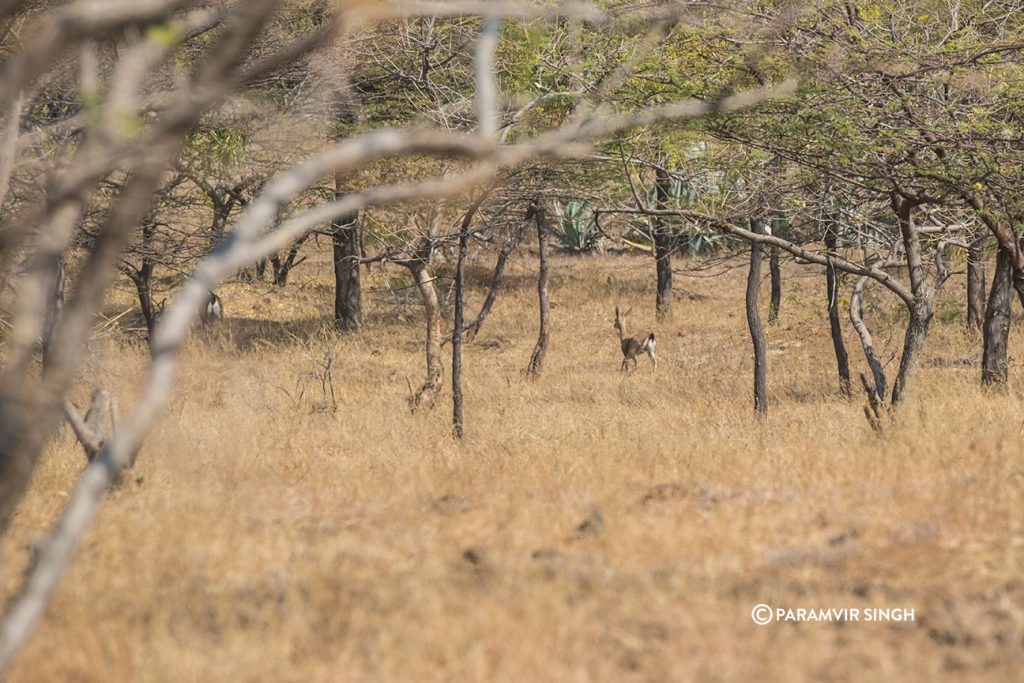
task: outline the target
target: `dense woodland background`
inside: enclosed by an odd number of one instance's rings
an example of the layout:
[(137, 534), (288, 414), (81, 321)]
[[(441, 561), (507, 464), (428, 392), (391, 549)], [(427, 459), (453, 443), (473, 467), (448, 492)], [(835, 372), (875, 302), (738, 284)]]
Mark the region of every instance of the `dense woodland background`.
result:
[[(655, 679), (1012, 678), (1024, 650), (1021, 418), (1017, 300), (1024, 302), (1022, 227), (1024, 8), (1017, 1), (546, 3), (127, 0), (56, 2), (11, 1), (0, 5), (0, 545), (6, 610), (0, 626), (0, 670), (19, 680)], [(748, 615), (757, 605), (915, 607), (915, 623), (755, 627)]]

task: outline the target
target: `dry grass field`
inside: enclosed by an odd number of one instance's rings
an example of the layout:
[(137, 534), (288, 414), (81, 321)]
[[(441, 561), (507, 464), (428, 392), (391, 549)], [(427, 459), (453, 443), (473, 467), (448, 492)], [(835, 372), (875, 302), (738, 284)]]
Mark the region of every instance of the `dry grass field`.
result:
[[(770, 415), (762, 421), (752, 413), (750, 345), (742, 308), (743, 266), (717, 277), (677, 276), (676, 320), (656, 326), (660, 367), (655, 377), (643, 357), (639, 372), (623, 377), (612, 319), (616, 302), (633, 307), (633, 330), (653, 322), (653, 265), (641, 257), (554, 258), (552, 272), (553, 337), (542, 377), (533, 382), (522, 375), (536, 336), (534, 262), (524, 254), (515, 261), (491, 319), (465, 351), (466, 439), (451, 439), (448, 389), (435, 409), (409, 414), (405, 398), (422, 374), (421, 310), (382, 289), (378, 270), (368, 280), (366, 330), (345, 338), (329, 332), (330, 272), (322, 255), (303, 266), (285, 290), (232, 283), (221, 290), (229, 318), (222, 332), (191, 342), (173, 402), (125, 481), (111, 494), (45, 619), (15, 668), (11, 681), (139, 682), (174, 681), (670, 681), (1020, 680), (1024, 667), (1024, 469), (1021, 367), (1012, 365), (1009, 394), (982, 392), (978, 367), (959, 364), (980, 354), (980, 337), (963, 331), (961, 281), (949, 283), (914, 392), (899, 425), (880, 436), (869, 430), (860, 399), (845, 401), (838, 393), (819, 270), (787, 266), (781, 320), (768, 330)], [(55, 518), (85, 461), (67, 428), (53, 441), (5, 546), (0, 589), (10, 595), (28, 559), (30, 544)], [(146, 348), (130, 333), (109, 328), (94, 346), (90, 370), (74, 395), (80, 404), (100, 377), (116, 390), (126, 411), (147, 364)], [(913, 622), (753, 623), (750, 610), (761, 602), (778, 608), (913, 608)], [(880, 345), (897, 352), (902, 334), (879, 321), (889, 302), (876, 294), (878, 309), (868, 313)], [(468, 311), (475, 314), (488, 276), (486, 263), (474, 268)], [(335, 409), (321, 385), (322, 364), (331, 353)], [(846, 331), (855, 373), (865, 365), (850, 329)], [(111, 316), (132, 305), (127, 289), (109, 304)], [(1014, 324), (1010, 356), (1022, 358), (1021, 328)]]

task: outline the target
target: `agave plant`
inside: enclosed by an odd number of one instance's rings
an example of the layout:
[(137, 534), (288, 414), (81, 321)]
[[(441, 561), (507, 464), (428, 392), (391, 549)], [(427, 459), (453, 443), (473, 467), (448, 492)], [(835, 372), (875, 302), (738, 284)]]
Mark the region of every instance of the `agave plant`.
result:
[[(664, 217), (660, 219), (668, 222), (674, 249), (683, 255), (700, 257), (711, 255), (722, 247), (723, 236), (717, 233), (704, 230), (690, 222), (677, 217)], [(673, 209), (682, 209), (694, 207), (698, 201), (698, 192), (696, 187), (677, 178), (672, 178), (667, 188), (667, 195), (664, 208)], [(634, 248), (649, 251), (653, 248), (650, 235), (655, 227), (656, 216), (646, 216), (644, 220), (633, 225), (626, 233), (624, 241)], [(657, 188), (651, 188), (646, 194), (644, 203), (648, 209), (662, 208), (658, 205)]]
[(557, 200), (554, 203), (556, 221), (552, 227), (553, 234), (561, 250), (572, 253), (586, 253), (596, 248), (598, 235), (596, 221), (592, 211), (585, 201), (571, 200), (564, 204)]

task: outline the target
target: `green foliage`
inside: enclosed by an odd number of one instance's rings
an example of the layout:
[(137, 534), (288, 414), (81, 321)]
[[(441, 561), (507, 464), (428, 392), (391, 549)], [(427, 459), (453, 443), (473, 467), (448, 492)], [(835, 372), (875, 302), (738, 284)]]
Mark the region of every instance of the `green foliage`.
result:
[(196, 129), (190, 133), (185, 153), (191, 158), (191, 164), (211, 173), (219, 173), (242, 162), (245, 156), (248, 143), (248, 136), (244, 131), (229, 129)]
[(554, 206), (556, 220), (552, 228), (552, 232), (557, 242), (558, 248), (563, 251), (577, 254), (590, 252), (596, 247), (598, 235), (596, 221), (592, 209), (585, 201), (571, 200), (564, 204), (555, 199)]
[[(657, 222), (661, 221), (666, 224), (671, 236), (671, 246), (676, 254), (694, 257), (706, 257), (712, 255), (721, 249), (724, 243), (722, 234), (703, 229), (680, 217), (647, 215), (632, 225), (625, 235), (625, 241), (631, 246), (649, 252), (652, 248), (651, 236), (658, 227)], [(676, 176), (669, 180), (664, 206), (659, 206), (657, 187), (652, 187), (642, 198), (646, 209), (684, 210), (697, 208), (701, 192), (707, 192), (709, 188), (698, 187), (709, 182), (706, 176), (701, 184), (696, 181), (686, 182)]]
[(182, 38), (180, 31), (167, 24), (157, 24), (149, 27), (146, 33), (148, 38), (163, 47), (169, 49), (175, 46)]

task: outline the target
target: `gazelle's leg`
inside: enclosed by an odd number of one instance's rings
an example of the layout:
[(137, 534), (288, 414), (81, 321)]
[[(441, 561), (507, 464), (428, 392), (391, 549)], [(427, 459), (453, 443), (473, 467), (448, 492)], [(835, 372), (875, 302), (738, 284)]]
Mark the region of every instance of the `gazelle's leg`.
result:
[(628, 358), (624, 357), (624, 358), (620, 367), (620, 372), (624, 372), (628, 370), (627, 369)]
[(657, 360), (654, 351), (653, 347), (649, 346), (647, 348), (647, 353), (652, 363), (655, 372), (657, 369)]
[(637, 355), (634, 355), (632, 359), (633, 361), (633, 369), (636, 370), (638, 365)]

